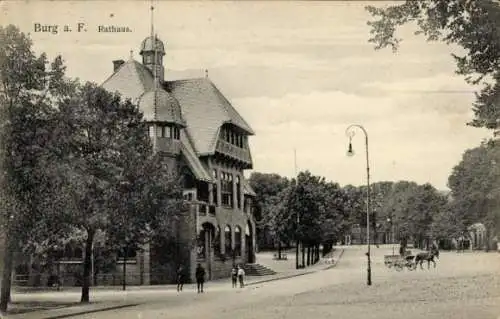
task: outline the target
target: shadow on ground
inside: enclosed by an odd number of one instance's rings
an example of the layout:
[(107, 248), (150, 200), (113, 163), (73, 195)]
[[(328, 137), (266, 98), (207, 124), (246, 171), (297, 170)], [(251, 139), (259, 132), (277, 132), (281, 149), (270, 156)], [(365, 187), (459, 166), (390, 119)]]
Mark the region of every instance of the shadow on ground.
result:
[(9, 304), (9, 308), (7, 313), (10, 315), (24, 314), (32, 312), (48, 310), (63, 308), (75, 306), (82, 304), (78, 302), (64, 302), (42, 301), (38, 302), (28, 301), (25, 302), (21, 301), (19, 302), (13, 302)]

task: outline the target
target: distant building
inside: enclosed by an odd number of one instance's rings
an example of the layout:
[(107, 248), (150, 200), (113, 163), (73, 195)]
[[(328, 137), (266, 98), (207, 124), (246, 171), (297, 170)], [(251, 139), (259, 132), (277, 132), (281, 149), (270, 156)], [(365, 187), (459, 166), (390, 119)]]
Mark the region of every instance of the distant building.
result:
[(487, 234), (485, 225), (481, 223), (476, 223), (468, 227), (468, 239), (470, 243), (469, 247), (472, 249), (478, 250), (483, 249), (486, 247), (487, 243)]

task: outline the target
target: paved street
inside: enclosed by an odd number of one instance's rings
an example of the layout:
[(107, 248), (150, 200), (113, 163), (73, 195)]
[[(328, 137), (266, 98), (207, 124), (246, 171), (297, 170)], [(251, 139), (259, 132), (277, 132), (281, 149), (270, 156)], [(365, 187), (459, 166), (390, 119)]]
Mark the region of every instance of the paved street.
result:
[(332, 269), (289, 279), (271, 282), (236, 290), (220, 285), (213, 287), (207, 286), (206, 294), (196, 294), (189, 285), (181, 295), (173, 291), (135, 295), (134, 300), (141, 305), (116, 310), (71, 317), (83, 319), (190, 318), (200, 316), (219, 319), (230, 318), (353, 318), (462, 318), (495, 319), (500, 317), (500, 254), (442, 252), (437, 268), (428, 270), (408, 271), (397, 272), (386, 268), (383, 263), (383, 255), (392, 253), (390, 248), (373, 248), (373, 286), (366, 287), (366, 265), (365, 248), (357, 246), (347, 248), (338, 266)]

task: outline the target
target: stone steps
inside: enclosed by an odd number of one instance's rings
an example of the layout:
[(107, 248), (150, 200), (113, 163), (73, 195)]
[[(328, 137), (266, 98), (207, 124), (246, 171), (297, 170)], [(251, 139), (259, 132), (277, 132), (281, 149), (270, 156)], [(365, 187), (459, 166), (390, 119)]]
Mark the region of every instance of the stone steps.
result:
[(251, 276), (264, 276), (273, 275), (277, 273), (273, 270), (262, 265), (258, 264), (254, 263), (256, 264), (245, 264), (244, 268), (246, 275)]

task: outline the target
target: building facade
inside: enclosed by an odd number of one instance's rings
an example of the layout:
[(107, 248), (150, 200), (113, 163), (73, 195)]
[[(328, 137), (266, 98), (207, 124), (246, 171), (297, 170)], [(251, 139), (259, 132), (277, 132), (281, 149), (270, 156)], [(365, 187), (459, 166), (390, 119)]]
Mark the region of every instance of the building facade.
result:
[[(115, 258), (116, 262), (105, 270), (94, 270), (93, 285), (119, 285), (123, 279), (122, 271), (125, 262), (126, 282), (133, 285), (164, 284), (176, 282), (176, 269), (183, 264), (190, 281), (194, 280), (195, 267), (199, 262), (206, 270), (208, 280), (229, 276), (233, 264), (255, 263), (256, 236), (252, 205), (255, 194), (244, 176), (244, 171), (253, 167), (248, 138), (255, 133), (227, 99), (207, 77), (169, 81), (164, 80), (163, 58), (165, 54), (164, 43), (155, 36), (150, 36), (142, 41), (140, 49), (141, 62), (131, 58), (127, 61), (119, 60), (113, 61), (112, 75), (101, 85), (107, 91), (120, 93), (122, 97), (130, 99), (142, 111), (149, 128), (149, 134), (155, 152), (161, 154), (166, 166), (183, 177), (184, 197), (187, 209), (178, 213), (175, 241), (147, 245), (140, 250), (104, 257), (96, 252), (92, 259), (97, 265), (97, 258)], [(64, 286), (81, 284), (81, 265), (84, 253), (77, 241), (68, 243), (59, 261), (46, 267), (32, 257), (20, 256), (14, 279), (14, 284), (34, 286), (53, 285), (57, 277)]]
[[(143, 40), (140, 49), (141, 63), (131, 58), (127, 61), (119, 60), (113, 61), (113, 73), (102, 85), (107, 91), (119, 93), (138, 105), (149, 125), (149, 134), (152, 140), (154, 151), (162, 154), (168, 167), (182, 175), (184, 182), (184, 199), (191, 204), (189, 215), (195, 215), (195, 225), (186, 224), (178, 228), (188, 227), (181, 232), (179, 244), (184, 252), (182, 260), (186, 265), (193, 280), (196, 263), (201, 263), (207, 271), (207, 280), (228, 276), (233, 263), (243, 264), (255, 262), (255, 222), (252, 212), (252, 201), (255, 194), (244, 177), (244, 170), (252, 168), (252, 160), (248, 139), (254, 131), (208, 77), (170, 81), (165, 81), (163, 59), (166, 52), (163, 42), (155, 36), (150, 36)], [(161, 264), (154, 247), (147, 247), (136, 259), (141, 264), (143, 283), (165, 283), (173, 280), (179, 261)], [(195, 244), (190, 245), (190, 226), (197, 233)]]

